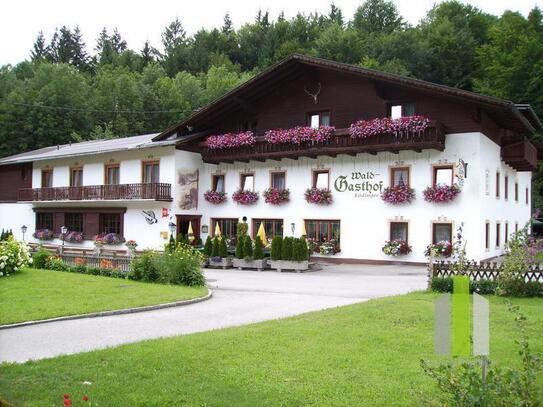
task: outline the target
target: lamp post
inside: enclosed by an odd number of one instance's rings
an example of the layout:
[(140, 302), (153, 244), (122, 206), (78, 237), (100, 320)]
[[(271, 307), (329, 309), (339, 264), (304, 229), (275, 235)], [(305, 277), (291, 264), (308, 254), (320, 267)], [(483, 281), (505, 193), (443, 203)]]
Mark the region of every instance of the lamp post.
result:
[(23, 243), (25, 240), (25, 234), (27, 230), (27, 226), (25, 225), (24, 224), (21, 228), (22, 234)]
[(176, 224), (170, 221), (168, 224), (168, 225), (170, 232), (169, 247), (172, 251), (175, 249), (176, 243), (174, 236), (174, 234), (176, 230)]
[(61, 234), (62, 245), (61, 252), (63, 252), (65, 239), (65, 236), (67, 232), (67, 227), (65, 226), (61, 226), (60, 230)]

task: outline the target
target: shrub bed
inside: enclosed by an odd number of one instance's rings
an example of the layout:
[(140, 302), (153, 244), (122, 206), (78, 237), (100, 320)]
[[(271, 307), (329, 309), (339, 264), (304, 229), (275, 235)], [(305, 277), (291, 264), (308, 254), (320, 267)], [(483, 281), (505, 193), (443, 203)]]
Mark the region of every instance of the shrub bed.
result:
[[(515, 291), (510, 292), (510, 296), (517, 297), (543, 297), (543, 283), (535, 282), (519, 282)], [(490, 280), (482, 279), (484, 280), (470, 281), (470, 292), (485, 295), (495, 295), (498, 288), (498, 282), (494, 280)], [(433, 277), (431, 283), (431, 290), (437, 292), (444, 292), (453, 293), (453, 279), (450, 277)]]

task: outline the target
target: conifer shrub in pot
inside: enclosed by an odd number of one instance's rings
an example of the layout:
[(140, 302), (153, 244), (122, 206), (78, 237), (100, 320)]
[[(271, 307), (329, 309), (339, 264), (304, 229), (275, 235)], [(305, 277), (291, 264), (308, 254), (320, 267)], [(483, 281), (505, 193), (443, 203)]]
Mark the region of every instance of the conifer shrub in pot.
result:
[(236, 248), (236, 258), (233, 259), (233, 265), (239, 269), (256, 269), (261, 271), (267, 267), (267, 261), (264, 257), (263, 250), (263, 245), (261, 240), (258, 236), (255, 238), (254, 245), (250, 236), (238, 236), (238, 240)]
[[(285, 237), (284, 239), (275, 237), (272, 242), (272, 255), (271, 268), (275, 269), (280, 272), (283, 270), (292, 270), (297, 272), (301, 272), (309, 269), (309, 252), (306, 240), (303, 238)], [(274, 252), (274, 242), (276, 247)]]
[(217, 267), (221, 267), (225, 269), (232, 266), (232, 259), (228, 255), (227, 245), (225, 237), (220, 237), (216, 236), (213, 238), (211, 255), (209, 258), (209, 266)]

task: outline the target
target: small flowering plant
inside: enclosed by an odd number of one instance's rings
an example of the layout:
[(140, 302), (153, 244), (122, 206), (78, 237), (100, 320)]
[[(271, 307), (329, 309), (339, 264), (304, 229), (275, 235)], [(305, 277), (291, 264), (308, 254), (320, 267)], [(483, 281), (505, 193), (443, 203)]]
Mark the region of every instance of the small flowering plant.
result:
[(0, 245), (0, 277), (8, 276), (12, 273), (19, 271), (23, 268), (32, 263), (32, 258), (31, 258), (28, 245), (24, 242), (13, 239), (13, 237), (9, 237), (8, 240)]
[(377, 118), (369, 120), (360, 120), (350, 125), (350, 133), (352, 138), (363, 138), (361, 139), (384, 134), (392, 134), (398, 136), (406, 134), (421, 133), (427, 128), (430, 123), (430, 120), (424, 116), (408, 116), (395, 119), (387, 118)]
[(301, 144), (306, 142), (317, 143), (321, 143), (329, 140), (335, 129), (333, 126), (322, 126), (315, 128), (304, 126), (299, 126), (289, 129), (275, 129), (266, 131), (264, 136), (266, 141), (271, 144)]
[(272, 187), (264, 190), (263, 194), (265, 198), (265, 202), (274, 205), (279, 205), (290, 201), (290, 193), (289, 189), (280, 189)]
[(460, 193), (461, 191), (460, 187), (456, 184), (448, 185), (439, 184), (426, 188), (423, 192), (424, 198), (427, 202), (440, 203), (445, 203), (453, 201)]
[(126, 244), (127, 247), (132, 248), (136, 248), (138, 245), (136, 241), (131, 239), (129, 240), (127, 240), (125, 244)]
[(67, 242), (76, 243), (80, 243), (84, 240), (82, 232), (74, 231), (68, 231), (65, 235), (61, 235), (61, 239)]
[(52, 231), (48, 229), (39, 229), (34, 232), (33, 237), (39, 240), (52, 240), (54, 236), (53, 231)]
[(226, 202), (227, 198), (227, 194), (225, 192), (221, 192), (210, 190), (209, 190), (204, 193), (204, 198), (206, 201), (216, 205)]
[(428, 245), (425, 252), (425, 256), (430, 257), (432, 253), (437, 257), (446, 257), (444, 258), (450, 257), (453, 251), (453, 246), (451, 242), (443, 240), (432, 244)]
[(409, 254), (412, 250), (411, 246), (405, 241), (398, 239), (390, 240), (385, 242), (384, 246), (382, 248), (383, 253), (390, 256), (396, 256), (405, 255)]
[(248, 132), (234, 133), (229, 133), (218, 135), (213, 135), (206, 138), (205, 144), (207, 148), (212, 149), (223, 149), (234, 148), (244, 146), (252, 146), (256, 143), (256, 139), (252, 131), (246, 131)]
[(386, 202), (395, 205), (399, 204), (410, 203), (415, 197), (415, 190), (404, 183), (399, 183), (401, 184), (391, 187), (385, 188), (380, 197)]
[(239, 204), (244, 205), (251, 205), (255, 204), (258, 200), (259, 198), (258, 193), (248, 190), (243, 190), (239, 189), (241, 190), (236, 191), (232, 196), (233, 201)]
[(332, 240), (325, 241), (318, 244), (318, 252), (322, 255), (333, 255), (339, 252), (339, 246), (338, 242), (334, 239), (330, 239)]
[(124, 243), (125, 241), (124, 237), (118, 234), (114, 233), (102, 233), (100, 234), (95, 236), (94, 240), (96, 245), (102, 245), (106, 244), (113, 245), (118, 245)]
[(323, 205), (327, 205), (331, 204), (333, 200), (332, 198), (332, 194), (330, 190), (326, 188), (310, 188), (305, 191), (304, 197), (308, 203)]

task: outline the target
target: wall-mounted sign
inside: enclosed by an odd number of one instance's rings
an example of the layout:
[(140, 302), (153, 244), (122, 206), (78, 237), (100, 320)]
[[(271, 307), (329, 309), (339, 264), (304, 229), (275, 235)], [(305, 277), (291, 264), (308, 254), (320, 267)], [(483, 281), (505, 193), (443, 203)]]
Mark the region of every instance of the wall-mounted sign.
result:
[(165, 218), (169, 216), (169, 212), (170, 212), (168, 208), (162, 208), (162, 218)]
[(461, 159), (459, 159), (459, 163), (455, 166), (457, 170), (455, 175), (457, 179), (457, 182), (460, 187), (463, 187), (465, 180), (467, 176), (467, 168), (468, 164)]
[(160, 233), (160, 237), (165, 240), (167, 240), (169, 235), (167, 231), (161, 231)]
[(337, 192), (354, 192), (356, 198), (372, 198), (380, 196), (383, 188), (383, 181), (380, 174), (369, 171), (363, 172), (353, 171), (349, 176), (345, 175), (341, 175), (336, 178), (334, 182), (334, 187)]
[(180, 209), (187, 210), (197, 208), (198, 204), (198, 188), (199, 170), (191, 171), (187, 172), (179, 170), (177, 175), (179, 196), (178, 200), (178, 204)]
[(201, 232), (205, 234), (207, 234), (209, 230), (208, 225), (202, 225), (201, 228)]
[(150, 225), (154, 224), (158, 222), (155, 212), (151, 210), (147, 211), (143, 210), (142, 213), (146, 222)]

